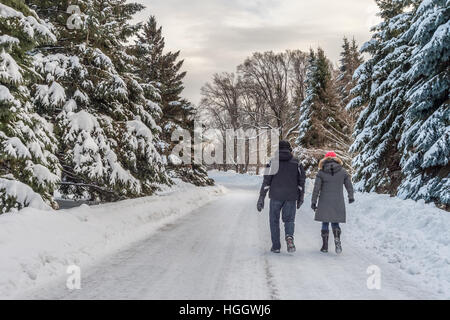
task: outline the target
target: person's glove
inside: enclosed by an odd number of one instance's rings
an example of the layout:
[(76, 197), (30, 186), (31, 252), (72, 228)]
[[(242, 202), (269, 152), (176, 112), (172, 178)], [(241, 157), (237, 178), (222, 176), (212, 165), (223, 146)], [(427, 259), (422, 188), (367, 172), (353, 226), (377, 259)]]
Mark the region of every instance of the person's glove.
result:
[(312, 210), (314, 210), (314, 212), (317, 208), (317, 206), (314, 202), (311, 206)]
[(297, 209), (300, 209), (301, 205), (302, 207), (303, 201), (304, 200), (299, 200), (301, 199), (297, 200)]
[(349, 203), (351, 204), (355, 202), (355, 199), (351, 198), (353, 199), (349, 199)]
[(261, 212), (263, 210), (264, 206), (264, 197), (262, 196), (260, 196), (257, 203), (257, 208), (258, 212)]

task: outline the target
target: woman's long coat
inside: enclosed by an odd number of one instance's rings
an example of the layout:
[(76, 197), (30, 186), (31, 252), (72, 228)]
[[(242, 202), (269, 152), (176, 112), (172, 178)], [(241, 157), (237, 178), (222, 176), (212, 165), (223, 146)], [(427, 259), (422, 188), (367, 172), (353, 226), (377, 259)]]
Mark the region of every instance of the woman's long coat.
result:
[(317, 204), (318, 199), (318, 203), (315, 218), (316, 221), (336, 223), (346, 223), (346, 210), (343, 189), (345, 185), (349, 199), (354, 199), (354, 192), (350, 176), (349, 175), (342, 166), (342, 161), (338, 158), (332, 158), (328, 157), (321, 160), (319, 164), (319, 171), (316, 177), (312, 198), (312, 204)]

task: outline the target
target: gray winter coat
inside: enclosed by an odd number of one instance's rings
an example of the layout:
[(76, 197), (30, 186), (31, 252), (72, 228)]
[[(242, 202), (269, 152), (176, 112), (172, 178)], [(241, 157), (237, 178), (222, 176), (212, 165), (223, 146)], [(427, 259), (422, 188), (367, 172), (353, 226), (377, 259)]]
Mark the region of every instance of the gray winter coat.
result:
[(354, 199), (354, 192), (350, 176), (349, 175), (342, 166), (342, 161), (337, 158), (324, 158), (319, 164), (319, 171), (316, 177), (312, 198), (312, 204), (317, 204), (318, 199), (318, 203), (315, 218), (316, 221), (336, 223), (346, 223), (346, 211), (343, 190), (343, 185), (346, 188), (349, 199)]

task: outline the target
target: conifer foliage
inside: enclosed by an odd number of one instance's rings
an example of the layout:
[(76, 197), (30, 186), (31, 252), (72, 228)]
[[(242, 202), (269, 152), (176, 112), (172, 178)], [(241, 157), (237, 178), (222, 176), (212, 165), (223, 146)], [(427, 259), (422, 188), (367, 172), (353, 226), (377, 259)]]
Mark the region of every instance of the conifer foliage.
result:
[[(116, 0), (102, 1), (79, 1), (81, 24), (79, 28), (68, 29), (58, 15), (50, 14), (47, 18), (57, 27), (59, 43), (39, 54), (36, 60), (36, 68), (47, 81), (35, 87), (35, 102), (42, 111), (52, 118), (56, 117), (56, 133), (60, 141), (59, 156), (63, 169), (63, 177), (62, 188), (63, 194), (102, 200), (114, 200), (151, 194), (157, 188), (157, 184), (166, 182), (163, 161), (155, 146), (161, 128), (156, 123), (158, 107), (153, 101), (147, 98), (141, 81), (132, 68), (135, 57), (125, 54), (127, 39), (138, 31), (138, 26), (128, 24), (132, 15), (142, 9), (141, 5)], [(35, 1), (42, 12), (62, 12), (67, 1), (55, 1), (49, 2)], [(65, 42), (70, 38), (70, 45)]]
[(308, 172), (312, 173), (316, 171), (318, 161), (328, 150), (335, 150), (345, 161), (348, 166), (350, 164), (350, 160), (347, 154), (347, 150), (350, 143), (351, 130), (347, 113), (340, 103), (338, 90), (335, 84), (335, 73), (330, 62), (321, 48), (316, 51), (311, 50), (308, 63), (309, 63), (306, 79), (307, 88), (306, 93), (306, 97), (300, 107), (299, 132), (297, 143), (300, 147), (297, 151)]
[(421, 2), (415, 13), (408, 30), (402, 37), (408, 44), (410, 48), (410, 57), (405, 63), (405, 69), (409, 69), (404, 76), (407, 81), (407, 91), (405, 97), (408, 109), (406, 110), (402, 136), (399, 145), (402, 151), (401, 167), (404, 178), (399, 188), (398, 193), (400, 197), (433, 201), (450, 206), (450, 102), (449, 97), (450, 75), (450, 2), (443, 0)]
[(2, 32), (0, 36), (0, 214), (12, 210), (18, 210), (31, 204), (40, 207), (46, 207), (46, 203), (56, 207), (52, 199), (53, 192), (59, 180), (60, 168), (55, 154), (56, 148), (56, 141), (49, 123), (35, 112), (29, 90), (30, 83), (38, 77), (31, 63), (31, 58), (27, 52), (31, 51), (37, 46), (54, 42), (56, 38), (52, 31), (51, 26), (39, 19), (35, 13), (21, 1), (15, 0), (9, 0), (0, 2), (0, 28)]
[(168, 157), (177, 141), (172, 141), (172, 135), (175, 130), (188, 130), (193, 137), (194, 133), (194, 117), (196, 111), (193, 105), (181, 97), (181, 94), (184, 89), (183, 80), (187, 73), (181, 70), (184, 61), (179, 59), (180, 52), (164, 52), (165, 46), (165, 40), (162, 33), (162, 27), (159, 28), (155, 17), (151, 16), (138, 34), (134, 46), (130, 48), (130, 53), (136, 57), (136, 69), (139, 76), (144, 82), (152, 86), (154, 90), (150, 90), (150, 97), (155, 99), (159, 104), (161, 108), (161, 117), (159, 122), (162, 128), (161, 136), (161, 140), (158, 145), (161, 152), (168, 160), (168, 169), (174, 177), (179, 177), (185, 181), (193, 183), (200, 186), (213, 184), (213, 181), (207, 177), (206, 171), (201, 163), (195, 163), (193, 159), (191, 164), (186, 165), (181, 165), (172, 161), (173, 157)]
[(357, 68), (364, 62), (355, 39), (353, 38), (351, 42), (349, 41), (347, 37), (343, 37), (343, 42), (340, 62), (339, 69), (339, 75), (337, 78), (338, 92), (340, 96), (341, 101), (341, 105), (346, 106), (350, 100), (351, 96), (350, 91), (356, 84), (353, 79), (353, 75)]
[[(193, 129), (194, 107), (182, 98), (184, 72), (180, 72), (183, 62), (178, 60), (179, 52), (164, 53), (164, 40), (153, 16), (145, 26), (131, 23), (132, 16), (143, 9), (143, 5), (122, 0), (78, 0), (76, 11), (67, 0), (3, 0), (0, 8), (0, 213), (20, 209), (29, 205), (41, 207), (57, 206), (52, 195), (57, 188), (63, 197), (107, 201), (150, 195), (162, 185), (172, 183), (167, 171), (167, 153), (170, 149), (170, 134), (176, 126)], [(193, 165), (184, 180), (199, 185), (212, 183), (201, 166), (196, 170)], [(131, 37), (137, 37), (139, 45), (130, 45)], [(180, 168), (184, 174), (187, 168)], [(152, 34), (161, 38), (151, 38)]]
[(357, 84), (352, 92), (356, 96), (348, 105), (349, 109), (364, 107), (356, 126), (355, 135), (356, 139), (351, 149), (358, 154), (353, 161), (356, 172), (354, 177), (360, 190), (386, 192), (406, 198), (421, 199), (438, 203), (448, 207), (450, 203), (449, 190), (450, 177), (449, 162), (450, 157), (449, 136), (450, 125), (449, 118), (449, 48), (450, 44), (449, 27), (450, 12), (449, 1), (442, 0), (404, 1), (380, 1), (379, 5), (383, 22), (374, 28), (375, 33), (372, 39), (364, 45), (362, 51), (372, 54), (372, 58), (360, 66), (355, 73)]

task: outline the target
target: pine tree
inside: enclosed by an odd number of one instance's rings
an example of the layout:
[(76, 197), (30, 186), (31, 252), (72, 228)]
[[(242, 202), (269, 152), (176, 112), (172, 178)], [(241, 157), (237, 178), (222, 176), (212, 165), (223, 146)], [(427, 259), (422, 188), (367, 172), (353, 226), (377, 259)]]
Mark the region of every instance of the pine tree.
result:
[(29, 0), (36, 5), (40, 12), (56, 26), (58, 33), (58, 41), (56, 45), (40, 52), (36, 59), (36, 67), (47, 81), (35, 87), (35, 103), (51, 118), (56, 118), (56, 132), (60, 142), (58, 155), (63, 166), (63, 186), (61, 190), (65, 195), (85, 196), (102, 200), (114, 200), (151, 194), (162, 183), (167, 183), (163, 161), (156, 147), (161, 129), (156, 122), (159, 106), (146, 96), (146, 88), (134, 69), (136, 57), (126, 53), (126, 42), (140, 27), (129, 23), (133, 14), (143, 9), (141, 5), (120, 0), (110, 0), (106, 1), (94, 0), (78, 1), (82, 14), (78, 16), (80, 20), (80, 28), (68, 29), (66, 25), (69, 14), (59, 14), (66, 11), (67, 1)]
[(191, 165), (180, 166), (170, 161), (171, 157), (169, 157), (176, 142), (171, 141), (173, 131), (181, 129), (188, 130), (193, 137), (194, 131), (194, 122), (195, 110), (194, 106), (181, 96), (184, 89), (183, 80), (186, 76), (186, 72), (181, 71), (183, 64), (183, 60), (178, 61), (180, 52), (170, 52), (164, 53), (165, 43), (162, 33), (162, 27), (158, 27), (155, 16), (151, 16), (144, 26), (138, 36), (134, 46), (130, 50), (131, 54), (135, 55), (138, 63), (136, 66), (138, 75), (145, 82), (152, 86), (151, 95), (158, 98), (158, 101), (161, 107), (161, 113), (160, 124), (162, 128), (160, 148), (162, 153), (169, 159), (168, 167), (176, 176), (181, 178), (185, 181), (198, 185), (210, 185), (214, 182), (207, 177), (206, 169), (201, 164), (192, 162)]
[(450, 11), (449, 2), (444, 0), (426, 1), (420, 3), (411, 22), (411, 26), (401, 37), (410, 47), (411, 55), (404, 63), (406, 72), (404, 76), (407, 80), (407, 91), (405, 97), (408, 107), (405, 113), (405, 120), (402, 127), (402, 133), (399, 146), (403, 150), (401, 161), (402, 172), (404, 176), (402, 183), (398, 189), (398, 195), (403, 198), (422, 199), (439, 203), (449, 208), (450, 204), (450, 104), (449, 97), (450, 75)]
[(356, 169), (355, 179), (360, 190), (386, 192), (405, 198), (422, 199), (449, 206), (449, 172), (448, 168), (449, 150), (448, 143), (449, 139), (449, 62), (449, 12), (448, 1), (420, 1), (378, 1), (384, 21), (375, 28), (376, 32), (372, 40), (365, 44), (362, 50), (371, 54), (373, 58), (361, 65), (355, 73), (358, 83), (353, 92), (357, 95), (349, 104), (349, 108), (365, 106), (357, 124), (356, 138), (351, 150), (359, 153), (354, 162)]
[[(146, 79), (150, 82), (158, 86), (162, 86), (159, 80), (161, 80), (161, 66), (164, 53), (165, 44), (165, 40), (162, 34), (162, 27), (158, 27), (155, 16), (150, 16), (147, 22), (143, 26), (141, 30), (137, 35), (137, 39), (134, 46), (129, 51), (135, 56), (140, 63), (136, 65), (136, 70), (142, 79)], [(158, 99), (161, 100), (161, 95)]]
[[(181, 72), (183, 61), (177, 61), (179, 57), (180, 52), (172, 52), (164, 53), (165, 44), (165, 40), (162, 34), (162, 27), (158, 27), (155, 16), (151, 16), (138, 35), (135, 45), (131, 50), (132, 54), (136, 56), (139, 63), (137, 70), (140, 77), (152, 85), (158, 90), (159, 96), (159, 102), (161, 106), (162, 112), (161, 124), (163, 128), (163, 141), (170, 142), (172, 131), (177, 128), (186, 128), (186, 121), (189, 122), (188, 118), (193, 116), (194, 112), (193, 106), (189, 103), (181, 98), (181, 94), (184, 89), (183, 82), (186, 72)], [(168, 145), (166, 150), (171, 150)], [(143, 61), (147, 63), (140, 63)]]
[(54, 155), (56, 148), (56, 141), (49, 123), (37, 114), (32, 103), (28, 87), (31, 81), (36, 79), (36, 73), (32, 67), (30, 53), (36, 46), (50, 43), (56, 40), (55, 36), (52, 32), (52, 27), (38, 18), (36, 14), (20, 0), (4, 0), (0, 5), (0, 29), (3, 33), (0, 37), (0, 214), (13, 210), (19, 210), (25, 207), (30, 206), (45, 208), (43, 200), (54, 207), (57, 206), (53, 199), (53, 192), (59, 180), (60, 170), (58, 160)]
[[(341, 56), (339, 69), (340, 73), (338, 78), (340, 91), (339, 91), (341, 98), (344, 102), (347, 98), (349, 93), (348, 87), (351, 81), (352, 74), (350, 74), (351, 70), (349, 70), (350, 62), (351, 64), (351, 59), (350, 44), (346, 36), (343, 40), (342, 50), (340, 56)], [(348, 102), (344, 104), (346, 105), (348, 103)]]
[(339, 72), (339, 76), (337, 77), (338, 87), (340, 97), (341, 101), (341, 105), (346, 106), (349, 102), (351, 98), (350, 90), (355, 87), (356, 83), (353, 79), (353, 75), (357, 68), (362, 64), (363, 60), (357, 44), (355, 39), (353, 38), (351, 42), (344, 36), (343, 42), (340, 63)]
[(161, 96), (163, 112), (163, 125), (173, 125), (183, 127), (189, 126), (190, 119), (195, 113), (194, 107), (188, 102), (180, 96), (184, 89), (183, 80), (187, 73), (181, 70), (184, 60), (178, 61), (180, 51), (174, 53), (170, 52), (163, 56), (161, 75)]
[(306, 98), (300, 107), (299, 134), (297, 143), (300, 147), (297, 151), (308, 172), (313, 173), (316, 169), (318, 160), (328, 151), (335, 150), (344, 160), (348, 162), (349, 158), (346, 152), (350, 142), (350, 128), (348, 122), (348, 116), (345, 110), (339, 103), (339, 99), (337, 88), (334, 83), (334, 72), (330, 62), (327, 58), (323, 50), (319, 48), (316, 54), (312, 49), (309, 58), (309, 65), (306, 78), (307, 89), (306, 94)]
[(299, 135), (297, 141), (297, 145), (308, 147), (311, 143), (303, 139), (306, 139), (308, 130), (311, 126), (311, 117), (312, 109), (314, 102), (318, 97), (318, 86), (317, 79), (315, 79), (317, 71), (316, 59), (316, 54), (311, 48), (310, 53), (308, 60), (308, 66), (305, 83), (307, 88), (306, 91), (306, 97), (300, 107), (299, 131)]
[(395, 194), (402, 180), (402, 176), (400, 163), (401, 155), (398, 145), (403, 121), (404, 121), (406, 84), (407, 80), (404, 75), (406, 70), (403, 61), (409, 57), (409, 49), (406, 42), (399, 36), (409, 28), (412, 15), (411, 1), (378, 0), (377, 3), (380, 9), (380, 16), (385, 20), (373, 29), (375, 32), (371, 40), (364, 44), (361, 50), (373, 56), (355, 71), (357, 86), (350, 92), (355, 96), (348, 105), (349, 110), (363, 108), (356, 125), (354, 134), (355, 140), (350, 150), (356, 154), (352, 164), (355, 171), (354, 177), (356, 188), (361, 191), (372, 191)]

